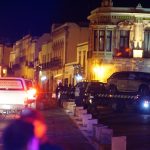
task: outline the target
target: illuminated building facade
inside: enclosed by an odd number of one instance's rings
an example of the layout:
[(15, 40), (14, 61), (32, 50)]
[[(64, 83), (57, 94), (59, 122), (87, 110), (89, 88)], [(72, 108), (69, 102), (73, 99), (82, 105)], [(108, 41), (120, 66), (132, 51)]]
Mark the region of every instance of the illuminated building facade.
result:
[[(133, 70), (144, 71), (149, 72), (150, 68), (150, 28), (150, 8), (143, 8), (139, 3), (136, 8), (122, 7), (113, 7), (113, 3), (112, 0), (102, 0), (101, 6), (91, 11), (90, 15), (87, 17), (90, 22), (89, 28), (90, 36), (89, 42), (88, 61), (88, 67), (91, 68), (90, 72), (88, 75), (89, 80), (93, 79), (98, 80), (105, 82), (109, 75), (116, 71), (127, 70)], [(105, 73), (105, 78), (104, 76)]]
[(12, 68), (13, 72), (13, 76), (19, 76), (24, 77), (29, 79), (33, 79), (34, 75), (34, 63), (35, 47), (35, 43), (36, 43), (30, 35), (26, 35), (21, 39), (17, 41), (13, 44), (13, 49), (10, 53), (10, 68)]
[(62, 81), (63, 84), (74, 84), (74, 65), (77, 64), (77, 44), (83, 42), (87, 41), (88, 37), (88, 26), (84, 26), (74, 23), (66, 23), (61, 25), (53, 24), (52, 27), (51, 35), (52, 37), (52, 53), (53, 59), (56, 58), (59, 60), (60, 60), (59, 68), (54, 68), (52, 71), (54, 82), (55, 83), (59, 82), (57, 81)]
[[(79, 25), (75, 23), (72, 23), (68, 22), (70, 23), (58, 24), (53, 24), (51, 28), (50, 36), (49, 41), (42, 44), (38, 59), (39, 60), (39, 64), (42, 68), (39, 73), (39, 77), (40, 81), (44, 88), (49, 90), (50, 91), (54, 91), (56, 87), (59, 82), (62, 82), (63, 86), (65, 84), (70, 85), (68, 84), (73, 84), (75, 83), (74, 79), (74, 67), (77, 63), (78, 65), (77, 58), (77, 44), (88, 40), (88, 26), (84, 27), (86, 26)], [(41, 80), (42, 77), (42, 82)]]
[(13, 46), (12, 51), (10, 53), (9, 67), (13, 70), (13, 76), (22, 77), (30, 79), (35, 79), (36, 65), (38, 65), (38, 56), (40, 49), (41, 51), (41, 46), (43, 43), (47, 38), (47, 34), (45, 34), (39, 38), (35, 37), (30, 36), (32, 35), (27, 35), (22, 38), (14, 43)]
[(1, 43), (0, 46), (0, 76), (7, 76), (11, 72), (9, 68), (9, 63), (10, 51), (12, 51), (12, 45), (6, 43), (4, 44)]

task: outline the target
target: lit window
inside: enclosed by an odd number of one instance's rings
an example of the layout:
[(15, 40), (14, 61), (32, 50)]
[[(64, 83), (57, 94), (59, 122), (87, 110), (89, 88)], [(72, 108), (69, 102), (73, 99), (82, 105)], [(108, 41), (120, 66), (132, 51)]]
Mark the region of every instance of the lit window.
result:
[(120, 47), (119, 45), (120, 49), (120, 50), (124, 50), (129, 47), (129, 31), (125, 30), (121, 30), (120, 33)]
[(107, 31), (106, 34), (106, 51), (111, 51), (112, 39), (112, 31)]
[(150, 30), (146, 29), (148, 30), (145, 30), (144, 35), (144, 56), (150, 56)]
[(100, 30), (99, 33), (99, 49), (100, 51), (104, 51), (104, 45), (105, 35), (105, 31)]
[(94, 51), (105, 51), (105, 47), (106, 49), (106, 51), (111, 51), (112, 39), (112, 31), (108, 30), (109, 31), (101, 30), (95, 30), (94, 33)]

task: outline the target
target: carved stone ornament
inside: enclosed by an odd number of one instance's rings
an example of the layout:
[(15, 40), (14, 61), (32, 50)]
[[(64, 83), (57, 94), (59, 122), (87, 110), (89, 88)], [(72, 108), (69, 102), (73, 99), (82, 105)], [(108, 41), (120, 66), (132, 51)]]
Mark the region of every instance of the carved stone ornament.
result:
[(126, 28), (131, 29), (133, 25), (133, 22), (126, 20), (122, 22), (120, 22), (118, 23), (118, 27), (121, 28)]

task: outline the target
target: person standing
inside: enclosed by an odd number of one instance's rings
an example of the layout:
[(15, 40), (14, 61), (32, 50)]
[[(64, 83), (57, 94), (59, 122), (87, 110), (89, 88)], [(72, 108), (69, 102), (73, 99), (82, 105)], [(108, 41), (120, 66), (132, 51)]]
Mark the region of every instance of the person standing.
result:
[(55, 92), (56, 94), (56, 98), (58, 106), (60, 106), (60, 105), (61, 101), (60, 103), (61, 99), (62, 91), (63, 87), (62, 83), (59, 83), (56, 88)]
[(80, 106), (80, 90), (79, 86), (76, 86), (75, 89), (75, 102), (76, 106)]

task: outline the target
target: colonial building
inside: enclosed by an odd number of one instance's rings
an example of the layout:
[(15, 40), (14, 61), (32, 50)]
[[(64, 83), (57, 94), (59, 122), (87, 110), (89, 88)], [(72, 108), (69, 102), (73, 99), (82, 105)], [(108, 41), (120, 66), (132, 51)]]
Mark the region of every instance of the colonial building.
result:
[(89, 69), (87, 65), (88, 65), (87, 59), (88, 49), (88, 42), (83, 42), (85, 43), (81, 43), (77, 45), (77, 63), (78, 64), (74, 65), (74, 74), (76, 81), (75, 83), (80, 81), (81, 80), (87, 80), (88, 69)]
[(60, 70), (56, 70), (53, 72), (53, 76), (55, 80), (63, 79), (63, 83), (66, 84), (70, 84), (68, 83), (74, 84), (74, 65), (77, 64), (77, 44), (80, 43), (86, 42), (88, 39), (88, 26), (86, 25), (73, 23), (69, 22), (71, 23), (67, 23), (60, 25), (54, 25), (53, 24), (51, 33), (52, 35), (52, 41), (53, 55), (61, 60), (61, 64), (62, 66)]
[(41, 69), (39, 72), (39, 76), (40, 82), (44, 89), (50, 91), (55, 91), (55, 89), (58, 83), (61, 82), (68, 85), (70, 84), (74, 84), (75, 83), (74, 78), (75, 80), (75, 65), (78, 65), (79, 63), (77, 60), (77, 44), (80, 43), (86, 42), (88, 39), (88, 26), (85, 26), (74, 23), (68, 22), (70, 23), (58, 24), (53, 24), (51, 28), (50, 37), (49, 41), (42, 44), (41, 49), (38, 60), (39, 60), (39, 67), (40, 65)]
[(37, 71), (37, 67), (39, 63), (38, 56), (39, 52), (41, 49), (41, 45), (42, 45), (44, 41), (45, 41), (50, 37), (46, 34), (45, 34), (40, 37), (40, 38), (30, 36), (32, 35), (27, 35), (22, 38), (14, 43), (12, 51), (10, 53), (10, 63), (9, 65), (11, 69), (12, 67), (13, 72), (13, 76), (26, 77), (24, 78), (33, 79), (39, 80), (38, 77), (37, 78), (39, 72)]
[(13, 45), (9, 44), (3, 43), (5, 44), (0, 44), (0, 78), (2, 76), (6, 76), (10, 73), (9, 64), (10, 51), (12, 51), (12, 46)]
[(150, 72), (150, 8), (143, 8), (139, 3), (136, 8), (122, 7), (114, 7), (112, 0), (102, 0), (101, 6), (91, 11), (90, 15), (87, 17), (90, 22), (89, 29), (90, 34), (89, 39), (88, 63), (89, 72), (88, 77), (89, 81), (93, 79), (103, 81), (105, 82), (109, 75), (116, 71), (127, 70), (136, 70), (141, 71)]
[(13, 49), (10, 54), (10, 66), (14, 72), (13, 72), (14, 74), (12, 75), (17, 76), (21, 77), (21, 76), (26, 78), (33, 79), (34, 75), (34, 61), (35, 57), (34, 59), (35, 49), (35, 42), (30, 35), (27, 35), (25, 36), (21, 39), (17, 41), (13, 44)]

